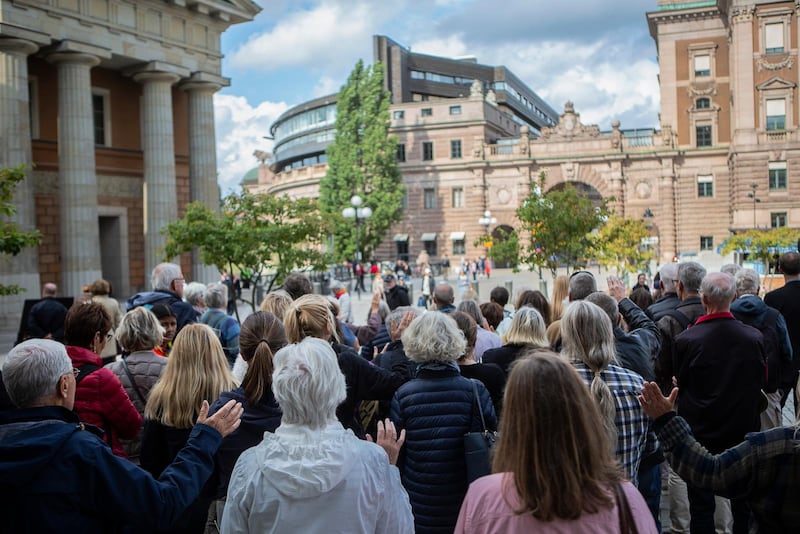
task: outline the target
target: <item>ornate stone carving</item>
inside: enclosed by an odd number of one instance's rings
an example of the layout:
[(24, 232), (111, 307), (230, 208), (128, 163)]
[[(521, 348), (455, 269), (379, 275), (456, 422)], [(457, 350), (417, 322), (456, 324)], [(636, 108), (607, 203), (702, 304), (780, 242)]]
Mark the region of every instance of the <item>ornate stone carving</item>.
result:
[(565, 104), (564, 113), (560, 115), (558, 125), (554, 127), (548, 127), (542, 128), (541, 139), (562, 138), (570, 140), (577, 138), (594, 138), (600, 136), (600, 131), (598, 125), (583, 125), (580, 120), (580, 114), (575, 113), (573, 103), (569, 101)]
[(788, 56), (782, 60), (778, 62), (772, 63), (768, 61), (763, 57), (759, 57), (757, 60), (757, 65), (759, 73), (763, 70), (773, 71), (785, 69), (791, 69), (794, 64), (794, 57)]
[(652, 191), (652, 186), (648, 182), (644, 181), (639, 181), (635, 187), (636, 194), (639, 199), (646, 199), (651, 197)]
[(733, 22), (739, 23), (752, 21), (755, 10), (755, 5), (747, 5), (745, 6), (732, 7), (729, 12), (730, 17)]
[(565, 181), (576, 181), (579, 175), (580, 165), (579, 163), (570, 162), (566, 162), (561, 164), (561, 170), (562, 176)]
[(489, 89), (487, 92), (485, 100), (491, 105), (495, 106), (497, 105), (497, 101), (496, 94), (493, 89)]
[(481, 81), (477, 79), (474, 79), (470, 87), (470, 97), (483, 96), (483, 89)]
[(503, 187), (497, 190), (497, 199), (498, 203), (504, 205), (510, 203), (512, 196), (512, 194), (507, 188)]
[(718, 92), (716, 85), (698, 86), (694, 85), (690, 85), (687, 88), (688, 97), (692, 98), (698, 96), (716, 96)]

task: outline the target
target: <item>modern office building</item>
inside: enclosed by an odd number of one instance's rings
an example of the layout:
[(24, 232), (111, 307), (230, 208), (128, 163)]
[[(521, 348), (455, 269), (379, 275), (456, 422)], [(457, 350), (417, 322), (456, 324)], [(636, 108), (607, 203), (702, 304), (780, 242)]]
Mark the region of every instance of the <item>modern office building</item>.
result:
[[(733, 233), (756, 227), (800, 226), (800, 120), (797, 89), (800, 8), (795, 2), (723, 0), (661, 0), (645, 18), (658, 50), (661, 108), (659, 128), (626, 130), (615, 120), (607, 132), (594, 125), (584, 125), (570, 101), (559, 116), (505, 68), (482, 66), (473, 61), (416, 55), (386, 37), (375, 37), (375, 58), (387, 64), (386, 84), (392, 95), (392, 132), (400, 138), (399, 165), (407, 190), (404, 219), (391, 230), (376, 253), (382, 260), (426, 250), (434, 257), (473, 257), (485, 251), (474, 244), (483, 233), (516, 226), (515, 209), (529, 192), (532, 180), (544, 172), (547, 189), (572, 183), (591, 195), (614, 199), (611, 205), (621, 215), (645, 219), (653, 229), (649, 242), (663, 262), (680, 255), (712, 263), (721, 261), (717, 248)], [(335, 95), (292, 108), (274, 124), (275, 154), (271, 162), (261, 161), (258, 183), (245, 183), (251, 189), (298, 196), (317, 196), (319, 179), (326, 173), (324, 148), (333, 138)], [(301, 115), (305, 130), (290, 134), (282, 127)], [(305, 149), (304, 135), (314, 136), (314, 151)], [(485, 210), (492, 212), (489, 220), (480, 221)]]
[[(5, 284), (18, 284), (28, 291), (18, 296), (0, 298), (2, 327), (17, 326), (24, 298), (39, 298), (41, 283), (56, 282), (64, 296), (80, 296), (82, 286), (102, 276), (112, 282), (115, 293), (121, 296), (149, 286), (149, 272), (159, 261), (164, 239), (159, 230), (178, 216), (188, 201), (197, 200), (217, 208), (219, 196), (216, 169), (213, 94), (229, 82), (221, 74), (220, 35), (231, 25), (251, 20), (261, 9), (251, 0), (0, 0), (0, 166), (26, 165), (30, 177), (15, 189), (16, 222), (26, 229), (38, 228), (42, 234), (42, 244), (13, 258), (0, 258), (0, 274)], [(197, 279), (215, 280), (217, 274), (188, 256), (180, 258), (185, 273)]]

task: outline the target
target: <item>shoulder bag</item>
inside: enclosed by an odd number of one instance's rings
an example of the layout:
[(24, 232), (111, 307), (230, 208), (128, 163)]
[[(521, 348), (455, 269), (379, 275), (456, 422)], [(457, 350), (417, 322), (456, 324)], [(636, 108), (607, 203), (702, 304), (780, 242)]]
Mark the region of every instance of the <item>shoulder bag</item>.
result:
[(464, 446), (468, 484), (479, 478), (491, 474), (491, 451), (495, 446), (497, 438), (497, 432), (489, 431), (486, 426), (484, 417), (478, 394), (477, 387), (474, 380), (470, 379), (472, 387), (474, 402), (472, 403), (473, 409), (476, 407), (480, 416), (482, 431), (478, 432), (468, 432), (464, 437)]

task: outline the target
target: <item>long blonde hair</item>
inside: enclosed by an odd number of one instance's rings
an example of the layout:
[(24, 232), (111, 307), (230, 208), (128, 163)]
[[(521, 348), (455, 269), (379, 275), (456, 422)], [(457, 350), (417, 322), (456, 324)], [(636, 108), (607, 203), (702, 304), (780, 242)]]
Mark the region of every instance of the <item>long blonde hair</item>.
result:
[(558, 275), (553, 282), (553, 289), (550, 302), (551, 306), (551, 321), (561, 320), (564, 312), (564, 301), (567, 299), (569, 291), (569, 278), (565, 275)]
[(192, 428), (204, 400), (214, 402), (222, 392), (234, 389), (238, 385), (230, 369), (218, 338), (210, 327), (204, 324), (195, 323), (183, 327), (176, 337), (162, 376), (150, 392), (145, 410), (145, 418), (155, 420), (164, 425), (180, 428)]

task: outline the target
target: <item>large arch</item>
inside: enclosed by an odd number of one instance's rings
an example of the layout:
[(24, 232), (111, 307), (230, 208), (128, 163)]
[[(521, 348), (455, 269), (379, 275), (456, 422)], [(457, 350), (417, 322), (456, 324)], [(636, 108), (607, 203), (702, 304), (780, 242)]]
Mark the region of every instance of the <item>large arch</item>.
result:
[(573, 182), (559, 182), (548, 189), (548, 191), (560, 191), (569, 186), (574, 187), (581, 196), (588, 197), (595, 206), (600, 206), (604, 198), (601, 192), (591, 184), (579, 181)]
[[(491, 234), (493, 243), (495, 244), (503, 242), (514, 229), (510, 225), (502, 224), (492, 230)], [(514, 266), (508, 261), (499, 261), (493, 260), (493, 266), (496, 268), (509, 268)]]

